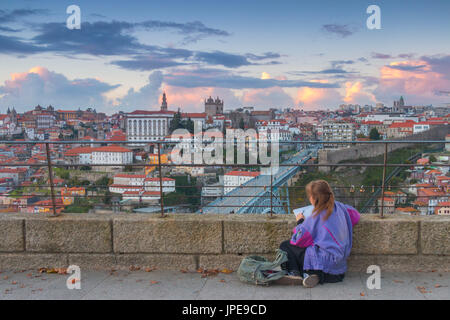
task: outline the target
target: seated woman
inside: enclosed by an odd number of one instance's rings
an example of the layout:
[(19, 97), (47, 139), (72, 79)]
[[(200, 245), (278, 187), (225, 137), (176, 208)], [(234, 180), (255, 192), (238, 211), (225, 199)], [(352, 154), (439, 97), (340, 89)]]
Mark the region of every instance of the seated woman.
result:
[(294, 228), (292, 238), (281, 243), (280, 248), (288, 253), (288, 261), (281, 267), (288, 271), (288, 275), (280, 280), (281, 283), (301, 283), (306, 287), (313, 287), (319, 283), (334, 282), (341, 282), (347, 269), (347, 262), (352, 246), (352, 233), (354, 225), (358, 223), (360, 216), (357, 210), (350, 206), (334, 200), (334, 195), (328, 183), (323, 180), (317, 180), (309, 183), (306, 187), (306, 192), (310, 202), (314, 207), (313, 214), (305, 219), (302, 215), (297, 216), (297, 226)]

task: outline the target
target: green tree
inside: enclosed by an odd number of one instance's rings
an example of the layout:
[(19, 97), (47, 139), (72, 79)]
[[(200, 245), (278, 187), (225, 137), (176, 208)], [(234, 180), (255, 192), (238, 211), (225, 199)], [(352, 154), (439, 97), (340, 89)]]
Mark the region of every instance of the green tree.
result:
[(369, 138), (372, 140), (380, 140), (381, 138), (381, 136), (379, 132), (376, 128), (372, 128), (369, 134)]
[(437, 160), (435, 156), (433, 155), (432, 154), (429, 158), (430, 163), (438, 162), (437, 161)]
[(239, 124), (239, 128), (242, 129), (246, 128), (245, 127), (244, 119), (242, 118), (240, 118)]

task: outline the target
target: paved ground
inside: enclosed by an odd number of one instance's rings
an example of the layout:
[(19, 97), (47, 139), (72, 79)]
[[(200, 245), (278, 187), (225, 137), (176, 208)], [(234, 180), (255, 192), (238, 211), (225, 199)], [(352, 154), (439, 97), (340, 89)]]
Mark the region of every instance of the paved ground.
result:
[(298, 300), (325, 299), (413, 299), (421, 300), (428, 299), (450, 299), (450, 273), (383, 273), (381, 283), (381, 289), (367, 290), (366, 281), (369, 275), (361, 273), (349, 273), (343, 283), (320, 285), (312, 289), (308, 289), (298, 286), (287, 286), (275, 285), (268, 287), (262, 287), (244, 284), (237, 279), (236, 273), (226, 274), (222, 273), (204, 278), (198, 273), (189, 273), (162, 271), (155, 270), (151, 272), (139, 271), (128, 272), (124, 271), (109, 272), (87, 271), (81, 273), (81, 290), (69, 290), (66, 286), (67, 275), (39, 273), (37, 270), (20, 272), (0, 272), (0, 300), (9, 299), (199, 299), (225, 300), (254, 299), (294, 299)]

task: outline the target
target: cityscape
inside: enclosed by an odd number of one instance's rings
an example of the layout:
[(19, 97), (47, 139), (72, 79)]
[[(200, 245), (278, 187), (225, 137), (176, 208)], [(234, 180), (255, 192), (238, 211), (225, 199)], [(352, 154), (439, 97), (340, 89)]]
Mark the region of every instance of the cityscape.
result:
[[(165, 205), (173, 212), (212, 213), (269, 213), (287, 213), (295, 204), (300, 195), (296, 189), (283, 193), (284, 187), (293, 185), (293, 179), (305, 179), (324, 172), (323, 168), (281, 171), (272, 180), (287, 173), (283, 181), (277, 184), (280, 190), (275, 196), (278, 206), (257, 209), (248, 204), (257, 193), (249, 188), (242, 191), (241, 186), (253, 186), (256, 190), (271, 183), (264, 181), (259, 168), (244, 170), (234, 161), (229, 167), (179, 164), (171, 167), (163, 166), (173, 162), (171, 157), (175, 147), (185, 144), (192, 153), (204, 153), (218, 138), (212, 133), (219, 133), (221, 138), (226, 131), (241, 130), (241, 134), (254, 129), (256, 139), (264, 137), (269, 144), (276, 141), (281, 144), (279, 154), (282, 163), (295, 159), (295, 164), (319, 162), (319, 153), (349, 148), (356, 142), (385, 141), (407, 139), (413, 140), (419, 134), (441, 128), (448, 132), (450, 117), (449, 107), (409, 106), (401, 96), (389, 106), (379, 103), (375, 106), (342, 104), (335, 110), (308, 111), (296, 108), (257, 110), (250, 106), (227, 111), (221, 98), (205, 97), (203, 112), (194, 113), (171, 110), (168, 95), (162, 93), (160, 110), (138, 110), (113, 114), (97, 113), (95, 109), (62, 110), (38, 105), (31, 110), (19, 114), (13, 107), (1, 115), (0, 130), (2, 136), (0, 180), (2, 212), (53, 213), (54, 207), (47, 186), (50, 182), (47, 168), (46, 143), (50, 151), (51, 163), (57, 165), (53, 170), (52, 181), (56, 191), (56, 212), (74, 212), (85, 213), (108, 209), (123, 212), (155, 212), (160, 210), (162, 190)], [(418, 166), (407, 168), (392, 178), (393, 190), (384, 191), (385, 212), (412, 215), (448, 215), (450, 211), (449, 192), (450, 188), (449, 157), (450, 142), (440, 146), (419, 146), (420, 154), (414, 160)], [(364, 179), (360, 182), (355, 181), (340, 196), (351, 199), (351, 188), (365, 188), (363, 194), (370, 194), (382, 184), (380, 178), (370, 180), (370, 170), (366, 170)], [(411, 147), (396, 152), (403, 163), (412, 155)], [(367, 212), (376, 212), (382, 207), (381, 196)], [(8, 144), (8, 142), (37, 141), (33, 144)], [(180, 136), (173, 134), (178, 129), (184, 129), (187, 133)], [(346, 172), (332, 171), (335, 176), (343, 176)], [(240, 196), (233, 199), (226, 197), (235, 194), (238, 189)], [(367, 197), (357, 202), (360, 209)], [(200, 133), (194, 134), (194, 127), (200, 128)], [(450, 134), (446, 133), (443, 138), (450, 141)], [(249, 151), (248, 138), (244, 153)], [(160, 161), (164, 170), (158, 170)], [(309, 145), (305, 142), (321, 142)], [(201, 135), (201, 144), (196, 140)], [(243, 210), (243, 201), (248, 207)], [(246, 198), (242, 193), (250, 192)]]
[[(450, 138), (450, 2), (446, 0), (349, 0), (217, 1), (195, 0), (107, 0), (2, 0), (0, 7), (0, 300), (146, 300), (144, 308), (171, 318), (228, 318), (248, 316), (271, 319), (285, 311), (307, 312), (300, 302), (319, 299), (323, 305), (332, 300), (450, 300)], [(320, 308), (335, 317), (337, 308)]]

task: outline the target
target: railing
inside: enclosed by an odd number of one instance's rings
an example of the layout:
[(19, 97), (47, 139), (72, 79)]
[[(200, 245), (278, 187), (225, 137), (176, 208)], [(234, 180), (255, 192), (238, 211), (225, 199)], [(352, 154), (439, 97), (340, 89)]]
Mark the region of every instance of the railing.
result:
[[(280, 177), (269, 175), (258, 176), (243, 184), (226, 186), (233, 189), (230, 193), (219, 195), (200, 195), (186, 192), (182, 193), (185, 199), (199, 199), (201, 204), (195, 205), (198, 213), (214, 212), (213, 208), (220, 208), (227, 213), (244, 213), (248, 212), (267, 213), (272, 217), (274, 213), (285, 213), (290, 212), (293, 205), (307, 205), (306, 201), (298, 203), (291, 198), (290, 193), (297, 195), (299, 190), (304, 190), (305, 184), (290, 185), (293, 177), (297, 177), (306, 169), (326, 167), (333, 168), (382, 168), (382, 176), (380, 180), (380, 184), (363, 186), (345, 185), (331, 185), (336, 193), (336, 200), (359, 202), (360, 212), (366, 212), (371, 208), (379, 208), (380, 217), (385, 216), (385, 209), (395, 207), (395, 205), (386, 204), (386, 188), (414, 188), (413, 186), (399, 185), (389, 185), (391, 179), (408, 168), (424, 167), (423, 164), (412, 163), (422, 154), (410, 150), (410, 157), (398, 163), (389, 163), (389, 145), (398, 144), (406, 144), (410, 148), (414, 146), (442, 146), (447, 142), (443, 140), (417, 141), (413, 140), (382, 140), (380, 141), (300, 141), (279, 142), (280, 145), (288, 145), (298, 151), (288, 161), (277, 164), (284, 176)], [(56, 217), (61, 210), (61, 206), (57, 200), (56, 190), (62, 188), (55, 185), (54, 180), (54, 168), (109, 167), (121, 167), (134, 168), (157, 167), (153, 174), (158, 175), (159, 185), (159, 212), (163, 218), (167, 211), (175, 208), (192, 207), (188, 204), (170, 205), (170, 195), (165, 192), (163, 168), (180, 167), (198, 167), (219, 169), (232, 168), (246, 168), (251, 169), (270, 168), (270, 164), (189, 164), (162, 163), (162, 151), (165, 146), (170, 147), (178, 143), (171, 141), (85, 141), (0, 141), (0, 145), (24, 145), (28, 147), (35, 145), (45, 145), (46, 163), (28, 163), (24, 161), (9, 162), (2, 163), (3, 168), (12, 167), (26, 167), (31, 171), (37, 168), (47, 168), (49, 184), (39, 182), (32, 186), (36, 188), (49, 188), (51, 208), (51, 214)], [(78, 163), (55, 163), (52, 159), (52, 147), (60, 145), (130, 145), (135, 148), (145, 149), (151, 146), (157, 147), (158, 163), (140, 163), (122, 164), (98, 163), (94, 164)], [(312, 157), (324, 143), (328, 144), (352, 146), (361, 145), (384, 145), (383, 159), (381, 163), (367, 163), (346, 161), (345, 163), (318, 163), (313, 161)], [(75, 200), (79, 198), (106, 199), (109, 195), (109, 185), (91, 183), (87, 185), (73, 184), (66, 187), (88, 187), (91, 191), (91, 195), (66, 195)], [(137, 195), (129, 195), (128, 198), (136, 198), (139, 208), (143, 203), (142, 199), (144, 194), (142, 192)], [(198, 189), (198, 186), (188, 185), (175, 185), (176, 190)], [(450, 166), (448, 162), (430, 165), (446, 168)], [(380, 193), (381, 203), (374, 206), (374, 201)], [(216, 200), (205, 204), (201, 203), (209, 197)], [(100, 195), (97, 191), (107, 187), (105, 194)], [(290, 161), (303, 154), (302, 161)], [(21, 196), (45, 196), (41, 195), (22, 193)], [(421, 186), (416, 188), (432, 188), (436, 190), (436, 186)], [(372, 196), (367, 196), (366, 191), (372, 189)], [(448, 200), (449, 188), (444, 191)], [(140, 188), (145, 191), (145, 182)], [(21, 185), (12, 185), (13, 190)], [(246, 193), (241, 190), (254, 190)], [(240, 142), (234, 141), (235, 146)], [(115, 202), (112, 207), (118, 206)], [(15, 196), (10, 194), (5, 197)], [(396, 198), (400, 196), (389, 196)]]

